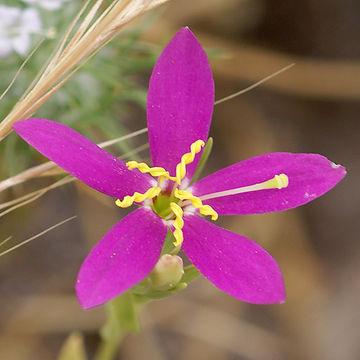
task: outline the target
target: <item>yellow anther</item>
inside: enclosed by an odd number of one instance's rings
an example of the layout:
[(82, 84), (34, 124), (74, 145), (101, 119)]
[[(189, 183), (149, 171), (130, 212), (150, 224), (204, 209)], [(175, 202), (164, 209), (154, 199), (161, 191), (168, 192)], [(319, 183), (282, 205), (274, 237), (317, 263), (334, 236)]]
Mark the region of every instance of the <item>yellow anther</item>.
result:
[(116, 205), (122, 208), (126, 208), (130, 206), (135, 202), (139, 203), (145, 201), (143, 200), (151, 199), (159, 195), (161, 191), (161, 187), (152, 187), (143, 194), (136, 192), (131, 196), (125, 196), (123, 200), (117, 199), (115, 203), (116, 203)]
[(126, 163), (126, 164), (129, 170), (137, 169), (143, 173), (148, 173), (153, 176), (160, 177), (160, 182), (162, 182), (163, 178), (169, 179), (175, 181), (176, 181), (176, 178), (170, 176), (168, 171), (161, 167), (150, 167), (145, 163), (139, 163), (135, 161), (130, 161)]
[(181, 200), (190, 200), (192, 204), (193, 207), (199, 209), (200, 214), (205, 215), (209, 215), (213, 221), (217, 220), (218, 216), (217, 212), (210, 206), (208, 205), (203, 205), (201, 199), (200, 199), (192, 194), (192, 193), (188, 191), (175, 189), (175, 194), (174, 192), (175, 197), (176, 197)]
[(186, 173), (186, 165), (189, 164), (194, 161), (195, 155), (201, 151), (202, 147), (206, 144), (202, 140), (198, 140), (191, 144), (190, 151), (189, 153), (186, 153), (182, 156), (181, 161), (176, 167), (176, 182), (180, 185), (182, 179), (185, 177)]
[(168, 171), (161, 167), (150, 167), (145, 163), (139, 163), (135, 161), (130, 161), (126, 163), (129, 170), (137, 169), (143, 173), (148, 173), (153, 176), (159, 177), (160, 184), (164, 178), (169, 180), (176, 181), (180, 186), (181, 180), (185, 177), (186, 173), (186, 165), (194, 161), (195, 155), (200, 152), (202, 148), (205, 144), (203, 140), (198, 140), (191, 144), (189, 153), (186, 153), (182, 156), (181, 161), (176, 167), (176, 177), (170, 176)]
[(170, 202), (170, 207), (175, 216), (175, 219), (173, 225), (175, 229), (173, 232), (174, 238), (175, 236), (175, 240), (173, 243), (175, 247), (180, 246), (182, 246), (181, 245), (183, 241), (183, 234), (182, 229), (184, 225), (184, 222), (182, 218), (183, 214), (183, 211), (180, 206), (173, 202)]
[(287, 175), (282, 173), (283, 174), (277, 175), (275, 175), (274, 178), (271, 179), (261, 184), (259, 184), (263, 186), (263, 189), (273, 189), (275, 188), (280, 189), (285, 188), (287, 187), (289, 182), (288, 177)]

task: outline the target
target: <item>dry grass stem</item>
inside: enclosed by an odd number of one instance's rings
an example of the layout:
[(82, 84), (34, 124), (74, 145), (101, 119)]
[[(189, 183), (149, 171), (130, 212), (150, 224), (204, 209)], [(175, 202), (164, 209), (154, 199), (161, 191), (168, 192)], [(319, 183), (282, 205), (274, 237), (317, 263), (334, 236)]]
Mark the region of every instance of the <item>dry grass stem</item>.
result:
[[(78, 69), (108, 42), (115, 37), (123, 26), (137, 17), (158, 6), (169, 0), (114, 0), (101, 14), (97, 16), (102, 0), (89, 1), (84, 4), (61, 41), (58, 47), (50, 58), (46, 67), (41, 70), (36, 79), (25, 92), (25, 96), (22, 97), (7, 116), (0, 124), (0, 139), (6, 137), (11, 131), (12, 124), (17, 121), (22, 120), (29, 117), (61, 87)], [(80, 22), (81, 16), (88, 11), (82, 22)], [(77, 26), (77, 31), (71, 36)], [(89, 3), (93, 3), (92, 7)]]
[[(0, 218), (5, 215), (36, 200), (44, 195), (49, 191), (56, 188), (74, 181), (77, 179), (71, 175), (68, 175), (48, 186), (42, 188), (10, 201), (0, 204), (0, 210), (7, 208), (7, 209), (0, 213)], [(129, 152), (119, 157), (119, 159), (124, 159), (140, 152), (148, 148), (149, 144), (147, 143), (137, 147)]]
[(4, 240), (0, 243), (0, 247), (4, 245), (10, 240), (12, 239), (12, 236), (10, 236)]
[[(49, 161), (45, 163), (35, 166), (24, 171), (14, 176), (4, 180), (0, 182), (0, 192), (5, 190), (11, 187), (24, 182), (33, 178), (43, 176), (51, 176), (60, 174), (65, 172), (57, 166), (53, 161)], [(147, 128), (144, 128), (131, 133), (114, 139), (108, 140), (98, 144), (99, 147), (104, 148), (108, 147), (117, 143), (123, 141), (136, 137), (147, 132)], [(128, 154), (122, 155), (126, 157)], [(134, 149), (136, 151), (140, 150)], [(0, 207), (1, 210), (1, 204)]]
[(72, 216), (44, 230), (36, 235), (33, 236), (10, 248), (0, 253), (0, 257), (9, 253), (30, 242), (52, 230), (76, 218), (78, 216)]
[(26, 58), (19, 68), (16, 72), (13, 78), (8, 86), (2, 94), (1, 93), (0, 100), (2, 100), (7, 93), (11, 88), (19, 75), (27, 63), (34, 54), (40, 47), (44, 40), (45, 39), (43, 39), (39, 41), (39, 42)]
[(0, 213), (0, 218), (9, 213), (36, 200), (42, 196), (50, 190), (58, 187), (73, 181), (77, 179), (69, 175), (52, 184), (43, 188), (27, 194), (23, 196), (8, 202), (1, 204), (0, 208), (5, 208), (11, 205), (11, 207), (7, 209)]
[(255, 88), (269, 80), (278, 75), (293, 67), (296, 63), (293, 63), (273, 73), (248, 87), (228, 96), (218, 100), (213, 103), (216, 105), (225, 102), (245, 93)]
[(4, 180), (0, 182), (0, 192), (5, 190), (11, 187), (21, 183), (32, 178), (36, 177), (45, 172), (49, 170), (54, 168), (56, 166), (53, 162), (49, 161), (49, 162), (35, 166), (24, 171), (16, 175)]
[(128, 134), (121, 137), (110, 140), (108, 140), (97, 145), (100, 146), (98, 147), (104, 148), (108, 147), (122, 141), (124, 141), (132, 138), (143, 134), (147, 132), (148, 130), (147, 128), (143, 128), (141, 129), (136, 131)]

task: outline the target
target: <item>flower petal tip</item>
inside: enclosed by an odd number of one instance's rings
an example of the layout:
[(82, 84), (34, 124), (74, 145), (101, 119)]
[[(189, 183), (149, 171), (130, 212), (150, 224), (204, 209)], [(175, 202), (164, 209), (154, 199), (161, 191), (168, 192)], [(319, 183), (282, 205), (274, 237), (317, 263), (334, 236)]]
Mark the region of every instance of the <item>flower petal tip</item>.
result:
[(186, 35), (191, 36), (191, 37), (196, 39), (195, 35), (193, 33), (188, 26), (184, 26), (186, 27), (181, 28), (177, 33), (175, 36), (179, 34), (183, 34)]
[(334, 169), (339, 176), (341, 176), (340, 180), (339, 181), (347, 174), (346, 168), (343, 166), (339, 164), (337, 164), (329, 160), (330, 165), (332, 169)]
[(99, 305), (101, 305), (102, 304), (95, 301), (92, 300), (94, 299), (90, 299), (84, 295), (80, 285), (80, 280), (78, 279), (75, 286), (75, 289), (78, 300), (79, 303), (82, 308), (82, 309), (86, 310), (90, 310), (90, 309)]
[(273, 300), (267, 303), (268, 304), (284, 304), (286, 301), (286, 293), (284, 283), (283, 286), (282, 290), (277, 292), (274, 296)]
[(229, 294), (232, 296), (246, 302), (251, 304), (264, 305), (277, 304), (281, 304), (285, 303), (286, 299), (286, 295), (285, 286), (281, 274), (280, 270), (277, 266), (278, 272), (277, 276), (270, 277), (267, 282), (263, 282), (264, 288), (249, 288), (247, 292), (242, 294), (239, 298), (236, 294)]
[(330, 164), (330, 168), (327, 172), (328, 181), (333, 185), (329, 185), (329, 190), (333, 187), (337, 185), (346, 175), (347, 171), (345, 167), (341, 165), (331, 161), (332, 160), (327, 159), (329, 166)]
[(187, 25), (186, 26), (182, 28), (175, 34), (174, 38), (181, 39), (180, 41), (185, 42), (191, 43), (192, 42), (193, 44), (202, 48), (202, 47), (197, 38)]
[[(79, 304), (83, 310), (90, 310), (93, 308), (100, 306), (104, 304), (112, 298), (104, 298), (101, 292), (97, 293), (93, 292), (91, 296), (89, 296), (88, 286), (85, 287), (81, 284), (79, 279), (77, 279), (75, 286), (75, 290)], [(117, 296), (122, 294), (118, 293)]]

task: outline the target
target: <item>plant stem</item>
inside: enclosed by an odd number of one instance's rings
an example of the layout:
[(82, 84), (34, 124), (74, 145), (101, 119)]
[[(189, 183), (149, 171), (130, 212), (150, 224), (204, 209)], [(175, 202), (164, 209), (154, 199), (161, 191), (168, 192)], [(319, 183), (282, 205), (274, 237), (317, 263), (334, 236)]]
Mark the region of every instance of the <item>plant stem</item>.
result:
[(126, 334), (140, 331), (139, 330), (138, 315), (137, 313), (139, 309), (136, 305), (131, 291), (128, 291), (107, 303), (105, 307), (107, 319), (100, 331), (101, 341), (97, 350), (94, 360), (113, 360), (120, 346), (122, 341)]
[(125, 334), (120, 334), (116, 337), (108, 339), (104, 338), (103, 338), (99, 346), (96, 354), (94, 360), (114, 360), (116, 354), (124, 337)]

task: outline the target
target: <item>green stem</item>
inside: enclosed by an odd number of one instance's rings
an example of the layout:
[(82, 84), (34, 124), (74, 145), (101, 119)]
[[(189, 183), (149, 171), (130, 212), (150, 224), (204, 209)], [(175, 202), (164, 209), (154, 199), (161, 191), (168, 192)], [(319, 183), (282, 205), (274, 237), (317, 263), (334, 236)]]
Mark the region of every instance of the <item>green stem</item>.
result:
[(133, 295), (132, 295), (131, 291), (127, 291), (127, 292), (112, 300), (105, 305), (107, 319), (105, 324), (100, 331), (101, 341), (94, 359), (97, 360), (114, 360), (116, 354), (121, 344), (122, 340), (126, 334), (137, 332), (139, 331), (138, 314), (139, 307), (135, 304)]
[(109, 339), (102, 339), (96, 354), (94, 360), (114, 360), (116, 354), (119, 349), (121, 343), (125, 334), (119, 334), (117, 337)]
[[(114, 360), (117, 353), (121, 345), (123, 339), (127, 334), (139, 332), (138, 313), (144, 304), (155, 299), (160, 299), (174, 294), (186, 288), (187, 284), (191, 282), (200, 275), (199, 271), (193, 265), (189, 265), (184, 268), (184, 273), (179, 283), (174, 288), (164, 291), (162, 291), (151, 288), (151, 281), (147, 278), (140, 284), (107, 303), (105, 307), (107, 319), (105, 324), (100, 331), (101, 341), (97, 350), (94, 360)], [(168, 253), (172, 246), (173, 236), (169, 230), (164, 244), (163, 253)], [(171, 252), (177, 252), (181, 248), (175, 248)]]

